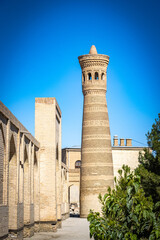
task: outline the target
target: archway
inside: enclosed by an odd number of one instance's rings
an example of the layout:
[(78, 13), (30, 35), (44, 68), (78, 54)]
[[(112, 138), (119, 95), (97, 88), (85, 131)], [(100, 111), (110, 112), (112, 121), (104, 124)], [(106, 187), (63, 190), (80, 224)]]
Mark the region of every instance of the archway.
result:
[(39, 181), (39, 171), (38, 164), (37, 153), (38, 149), (34, 146), (34, 219), (36, 223), (38, 223), (40, 219), (38, 218), (40, 218), (39, 213), (39, 183), (38, 185)]
[(24, 224), (28, 223), (29, 221), (30, 216), (28, 215), (30, 200), (29, 202), (30, 197), (29, 186), (29, 162), (27, 148), (26, 144), (25, 142), (24, 153)]

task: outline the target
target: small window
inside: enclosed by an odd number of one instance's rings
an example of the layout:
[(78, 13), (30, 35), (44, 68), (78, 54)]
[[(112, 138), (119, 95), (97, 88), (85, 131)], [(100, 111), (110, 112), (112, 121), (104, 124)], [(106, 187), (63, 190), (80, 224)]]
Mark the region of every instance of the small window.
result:
[(88, 73), (88, 80), (92, 80), (92, 78), (91, 73)]
[(101, 75), (101, 80), (104, 80), (105, 78), (105, 76), (103, 72)]
[(83, 82), (85, 82), (85, 74), (83, 74)]
[(75, 168), (80, 168), (81, 166), (81, 161), (79, 160), (78, 159), (75, 163)]
[(99, 79), (98, 74), (98, 72), (95, 72), (95, 80), (98, 80)]
[(56, 158), (58, 161), (58, 144), (57, 142), (56, 151)]

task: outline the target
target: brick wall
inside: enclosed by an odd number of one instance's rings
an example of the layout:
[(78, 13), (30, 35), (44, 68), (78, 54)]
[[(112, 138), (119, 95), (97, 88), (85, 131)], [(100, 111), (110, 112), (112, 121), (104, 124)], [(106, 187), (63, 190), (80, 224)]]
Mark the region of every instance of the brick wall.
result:
[[(33, 196), (34, 188), (34, 181), (33, 183), (34, 171), (33, 165), (34, 159), (33, 154), (29, 153), (29, 143), (33, 148), (36, 146), (38, 152), (39, 147), (39, 143), (16, 118), (2, 102), (0, 102), (0, 237), (6, 238), (8, 234), (14, 234), (14, 237), (18, 239), (23, 239), (24, 213), (24, 209), (28, 209), (29, 217), (29, 222), (34, 224), (34, 200)], [(27, 172), (27, 169), (24, 163), (25, 156), (25, 150), (28, 157), (30, 154), (30, 159), (28, 163), (28, 175), (24, 177), (23, 172)], [(29, 202), (27, 208), (24, 207), (24, 196), (28, 196)], [(27, 191), (23, 191), (26, 185)], [(26, 180), (28, 177), (28, 183)]]
[[(56, 176), (56, 165), (58, 160), (56, 160), (56, 144), (58, 141), (58, 136), (56, 136), (56, 102), (55, 98), (36, 98), (35, 103), (35, 135), (38, 140), (41, 144), (39, 155), (40, 163), (40, 220), (43, 224), (43, 222), (57, 222), (57, 197)], [(61, 145), (58, 146), (61, 148)]]

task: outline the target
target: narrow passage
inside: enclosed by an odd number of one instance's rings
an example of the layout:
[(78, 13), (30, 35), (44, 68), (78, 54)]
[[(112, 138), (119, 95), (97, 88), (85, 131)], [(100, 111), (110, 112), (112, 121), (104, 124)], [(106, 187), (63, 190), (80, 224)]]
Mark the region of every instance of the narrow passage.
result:
[(88, 219), (80, 218), (69, 218), (63, 221), (62, 222), (62, 228), (57, 230), (58, 231), (54, 233), (52, 232), (46, 232), (34, 233), (36, 234), (32, 237), (30, 238), (26, 238), (23, 240), (50, 240), (54, 239), (67, 240), (90, 240), (89, 233), (89, 224), (87, 220)]

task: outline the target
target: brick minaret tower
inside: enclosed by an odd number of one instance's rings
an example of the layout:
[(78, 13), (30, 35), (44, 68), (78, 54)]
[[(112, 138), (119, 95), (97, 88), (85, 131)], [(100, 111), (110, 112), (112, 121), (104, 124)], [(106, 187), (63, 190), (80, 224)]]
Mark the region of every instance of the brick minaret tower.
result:
[(96, 49), (94, 45), (93, 45), (90, 50), (89, 54), (80, 56), (78, 58), (81, 66), (82, 72), (82, 89), (84, 97), (83, 117), (82, 136), (82, 144), (81, 148), (82, 152), (81, 179), (80, 184), (80, 217), (87, 217), (90, 209), (94, 209), (96, 211), (101, 211), (101, 206), (99, 202), (98, 197), (100, 192), (103, 196), (107, 191), (108, 185), (112, 188), (114, 183), (113, 178), (113, 168), (112, 155), (111, 142), (109, 122), (106, 98), (106, 71), (109, 60), (109, 56), (98, 54)]

